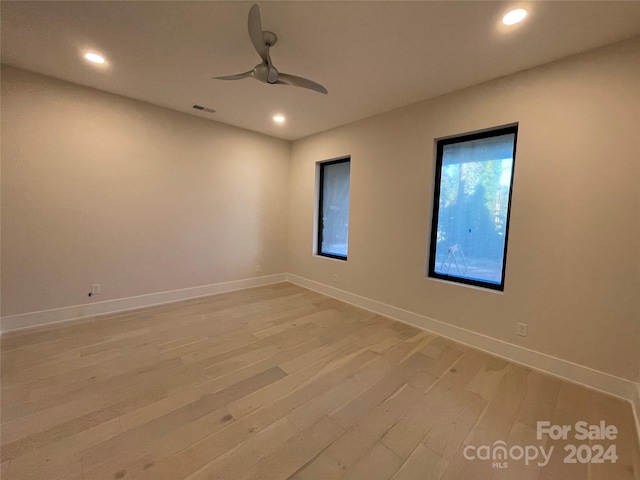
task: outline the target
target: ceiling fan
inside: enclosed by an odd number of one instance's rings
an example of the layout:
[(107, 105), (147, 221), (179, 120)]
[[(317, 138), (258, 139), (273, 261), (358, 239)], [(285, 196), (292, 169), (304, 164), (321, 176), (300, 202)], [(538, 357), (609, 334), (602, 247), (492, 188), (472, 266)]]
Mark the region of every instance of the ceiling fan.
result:
[(258, 5), (254, 4), (249, 11), (248, 22), (248, 29), (250, 38), (253, 45), (262, 60), (262, 62), (249, 71), (234, 75), (215, 77), (213, 79), (226, 80), (238, 80), (250, 77), (265, 83), (272, 84), (279, 84), (295, 86), (309, 89), (320, 93), (327, 94), (327, 89), (321, 85), (308, 79), (290, 74), (280, 73), (273, 64), (270, 57), (270, 50), (276, 43), (278, 38), (275, 33), (268, 31), (263, 31), (261, 23), (260, 12)]

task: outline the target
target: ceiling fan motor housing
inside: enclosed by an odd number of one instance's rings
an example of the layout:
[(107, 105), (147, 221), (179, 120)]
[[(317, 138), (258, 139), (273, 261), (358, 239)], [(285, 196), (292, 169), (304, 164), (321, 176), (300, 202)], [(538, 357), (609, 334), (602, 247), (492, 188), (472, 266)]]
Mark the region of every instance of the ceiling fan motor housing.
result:
[(269, 45), (267, 46), (272, 47), (277, 43), (278, 38), (276, 34), (270, 31), (263, 31), (262, 34), (263, 34), (263, 38), (265, 45)]

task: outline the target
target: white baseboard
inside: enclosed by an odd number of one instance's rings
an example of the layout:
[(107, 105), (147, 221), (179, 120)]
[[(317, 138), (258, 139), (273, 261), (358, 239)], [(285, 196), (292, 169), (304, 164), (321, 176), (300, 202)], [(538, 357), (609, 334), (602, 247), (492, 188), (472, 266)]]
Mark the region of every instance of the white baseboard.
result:
[(636, 422), (636, 429), (640, 439), (640, 384), (635, 382), (571, 362), (487, 336), (389, 305), (292, 274), (287, 274), (286, 278), (289, 282), (387, 317), (439, 335), (482, 351), (571, 382), (615, 396), (631, 402)]
[(640, 383), (636, 383), (636, 389), (635, 394), (631, 400), (632, 408), (633, 410), (637, 436), (638, 438), (638, 445), (640, 445)]
[(210, 295), (282, 282), (286, 280), (286, 273), (259, 277), (176, 290), (86, 304), (8, 316), (0, 318), (0, 332), (3, 333), (89, 317), (168, 303)]

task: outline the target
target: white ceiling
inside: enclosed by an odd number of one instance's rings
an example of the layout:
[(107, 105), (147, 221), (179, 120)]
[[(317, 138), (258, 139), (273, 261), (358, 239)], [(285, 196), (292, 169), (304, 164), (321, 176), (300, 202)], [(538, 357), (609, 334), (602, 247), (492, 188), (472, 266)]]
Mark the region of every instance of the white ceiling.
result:
[[(297, 2), (259, 1), (264, 29), (273, 31), (280, 37), (270, 56), (278, 70), (312, 79), (328, 88), (328, 95), (290, 86), (263, 84), (255, 80), (221, 81), (210, 78), (248, 71), (260, 61), (248, 38), (247, 15), (252, 2), (188, 1), (114, 2), (92, 1), (58, 2), (1, 1), (2, 63), (289, 140), (300, 138), (366, 117), (640, 34), (640, 1), (577, 1), (517, 2), (469, 1), (301, 1)], [(529, 17), (522, 23), (508, 28), (499, 23), (503, 14), (515, 6), (524, 6), (529, 10)], [(98, 68), (83, 61), (80, 54), (88, 48), (102, 53), (109, 59), (107, 68)], [(270, 118), (277, 112), (288, 117), (284, 125), (275, 125)], [(195, 103), (217, 110), (210, 115), (191, 109)]]

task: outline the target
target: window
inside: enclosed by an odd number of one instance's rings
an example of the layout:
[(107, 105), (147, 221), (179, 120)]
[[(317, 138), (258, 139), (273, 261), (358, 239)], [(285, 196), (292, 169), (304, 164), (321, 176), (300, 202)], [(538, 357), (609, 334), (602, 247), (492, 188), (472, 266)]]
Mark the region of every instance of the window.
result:
[(517, 125), (491, 130), (437, 141), (436, 175), (428, 273), (429, 277), (443, 279), (503, 291), (505, 270), (511, 195), (513, 179), (517, 133)]
[(350, 158), (342, 158), (342, 159), (319, 163), (319, 192), (317, 238), (317, 251), (318, 255), (347, 260), (348, 242), (350, 173)]

